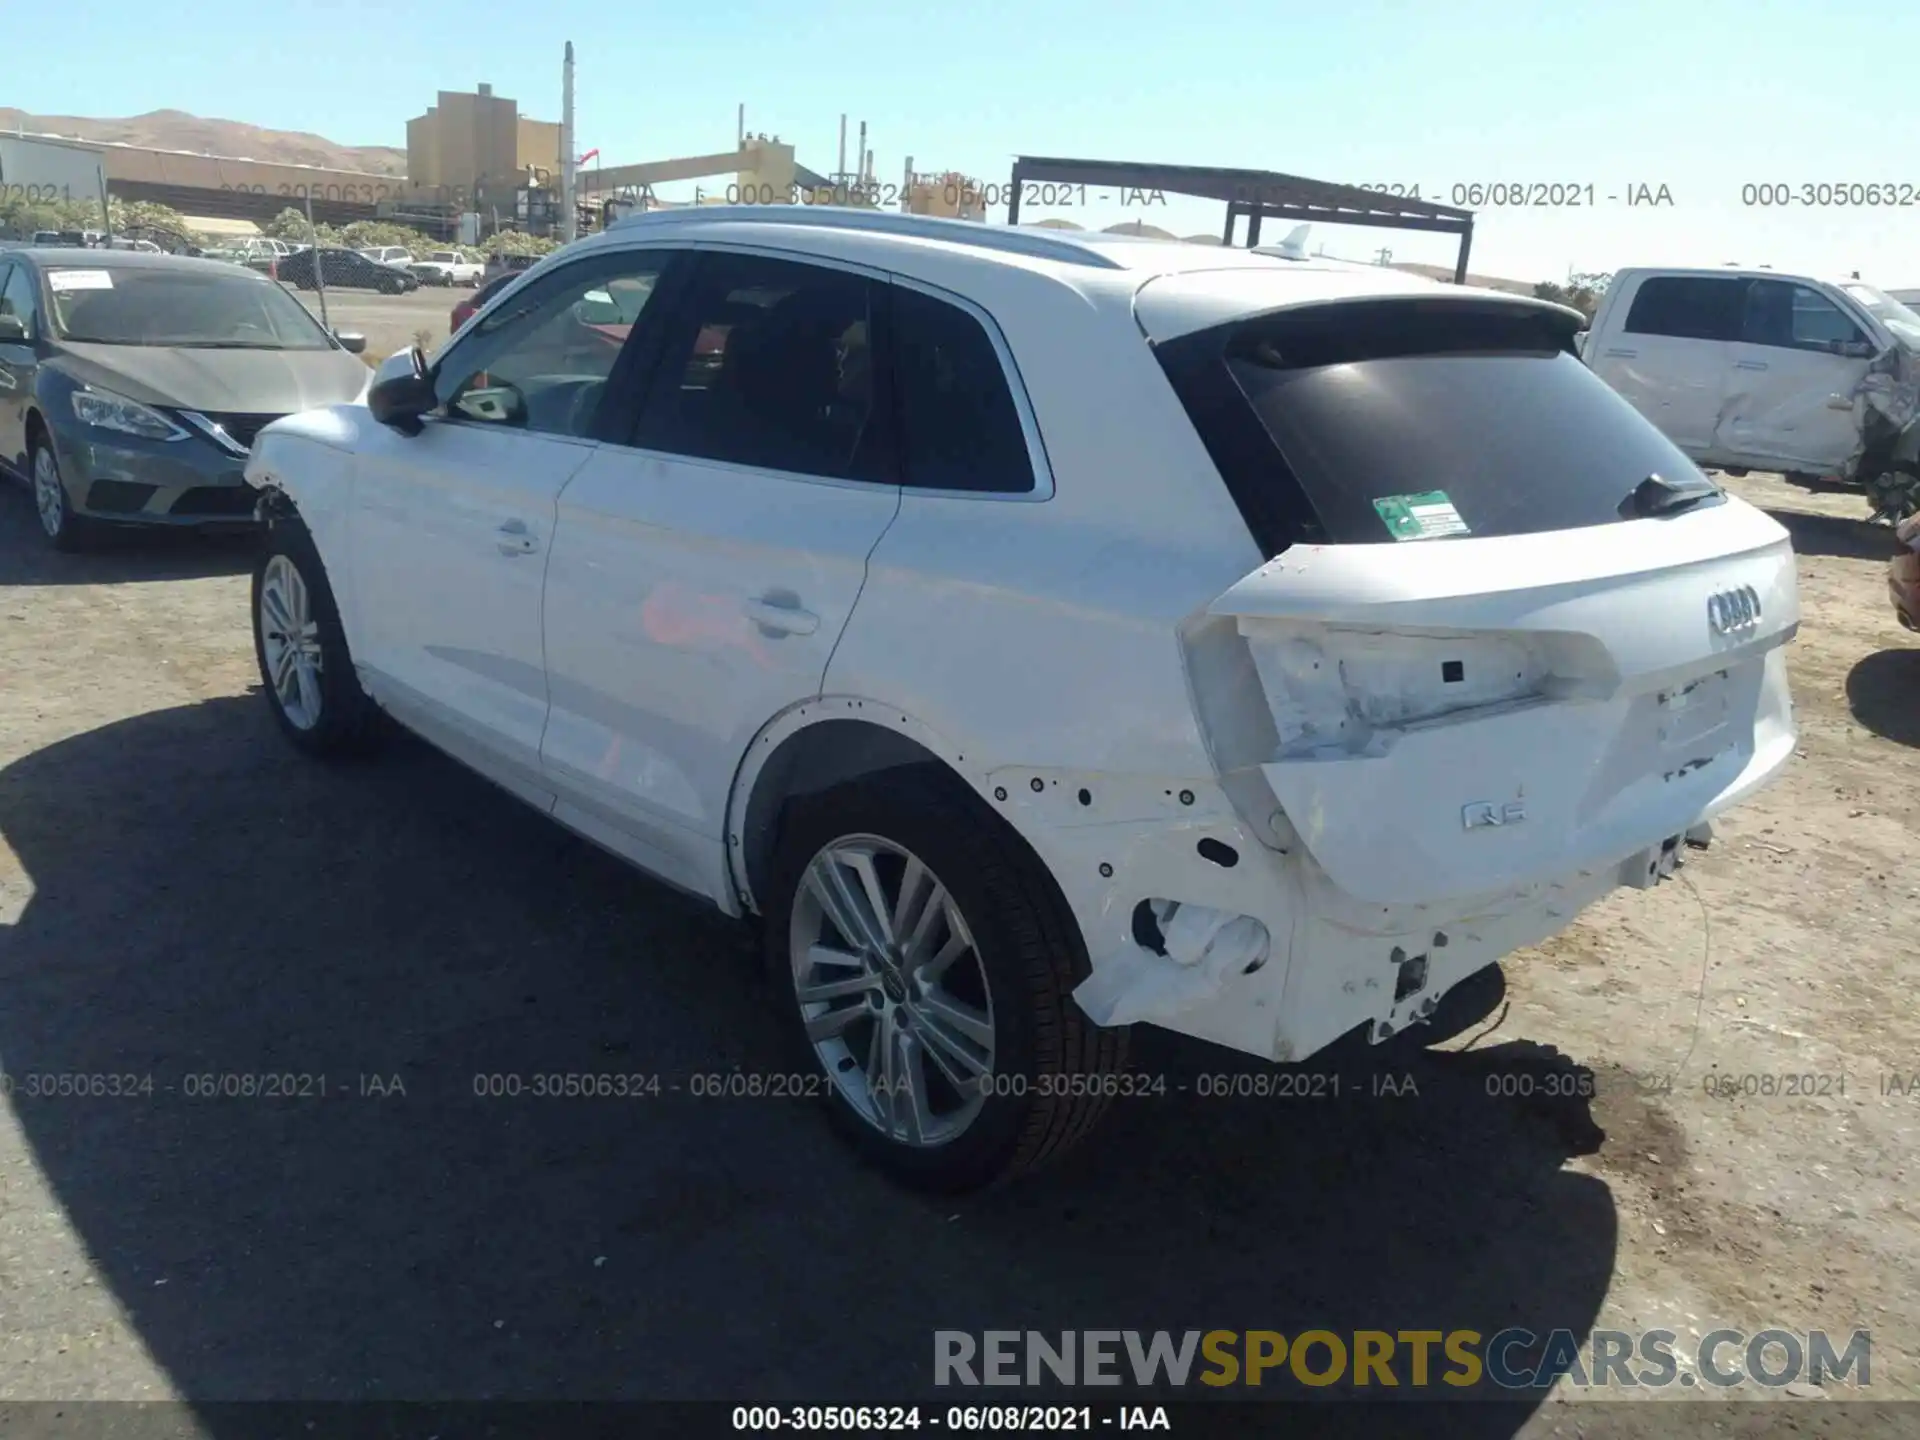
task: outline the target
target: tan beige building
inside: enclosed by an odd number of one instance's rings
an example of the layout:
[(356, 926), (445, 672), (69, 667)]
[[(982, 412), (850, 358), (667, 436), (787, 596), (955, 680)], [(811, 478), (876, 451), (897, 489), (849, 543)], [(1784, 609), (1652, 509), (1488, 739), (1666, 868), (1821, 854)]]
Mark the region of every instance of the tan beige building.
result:
[(491, 85), (481, 84), (474, 93), (438, 91), (436, 103), (407, 123), (408, 181), (415, 190), (472, 191), (523, 184), (529, 168), (536, 172), (536, 183), (557, 184), (560, 170), (560, 124), (520, 116), (515, 100), (494, 95)]
[(903, 210), (910, 214), (978, 221), (984, 221), (986, 212), (986, 188), (977, 180), (956, 172), (911, 174)]

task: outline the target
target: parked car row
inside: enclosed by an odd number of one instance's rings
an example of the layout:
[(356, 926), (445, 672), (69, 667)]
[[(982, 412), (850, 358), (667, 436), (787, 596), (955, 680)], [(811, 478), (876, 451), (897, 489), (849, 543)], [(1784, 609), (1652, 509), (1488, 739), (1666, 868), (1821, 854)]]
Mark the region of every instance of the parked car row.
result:
[(276, 261), (273, 274), (283, 283), (302, 290), (316, 290), (320, 288), (371, 289), (381, 293), (398, 295), (419, 289), (421, 282), (416, 275), (396, 265), (371, 259), (358, 251), (341, 247), (309, 247)]
[(108, 234), (104, 232), (88, 230), (66, 231), (43, 231), (35, 231), (31, 243), (36, 247), (133, 250), (149, 253), (163, 253), (160, 245), (149, 239)]

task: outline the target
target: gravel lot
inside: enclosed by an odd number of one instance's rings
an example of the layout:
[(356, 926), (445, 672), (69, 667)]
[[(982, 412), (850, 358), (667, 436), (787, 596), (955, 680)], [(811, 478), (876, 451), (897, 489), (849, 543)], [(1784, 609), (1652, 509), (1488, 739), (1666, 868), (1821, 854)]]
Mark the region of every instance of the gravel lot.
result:
[[(936, 1328), (1592, 1328), (1873, 1330), (1873, 1394), (1920, 1396), (1920, 1240), (1913, 1161), (1920, 1097), (1884, 1094), (1888, 1075), (1920, 1079), (1920, 1022), (1912, 1002), (1920, 817), (1920, 651), (1893, 621), (1883, 586), (1889, 535), (1860, 523), (1861, 501), (1757, 477), (1734, 484), (1794, 529), (1806, 619), (1791, 658), (1804, 741), (1788, 777), (1726, 822), (1680, 884), (1614, 897), (1553, 943), (1509, 961), (1505, 997), (1448, 1049), (1411, 1060), (1418, 1096), (1327, 1101), (1135, 1099), (1067, 1162), (1012, 1190), (945, 1205), (902, 1195), (854, 1165), (814, 1115), (791, 1101), (693, 1098), (691, 1077), (760, 1067), (777, 1051), (744, 934), (627, 870), (416, 743), (338, 771), (303, 762), (277, 736), (255, 687), (244, 544), (138, 536), (82, 558), (44, 552), (24, 490), (0, 491), (0, 1058), (6, 1072), (151, 1076), (144, 1098), (26, 1099), (0, 1105), (0, 1398), (585, 1397), (883, 1400), (926, 1393)], [(651, 1073), (682, 1089), (645, 1100), (478, 1099), (476, 1074)], [(453, 302), (435, 292), (341, 302), (334, 315), (399, 346)], [(193, 1075), (325, 1075), (325, 1099), (191, 1099)], [(1138, 1067), (1175, 1076), (1263, 1067), (1148, 1031)], [(1712, 1098), (1713, 1074), (1846, 1076), (1844, 1094)], [(1597, 1411), (1583, 1434), (1674, 1434), (1644, 1404)], [(1588, 1066), (1598, 1095), (1550, 1100), (1538, 1092)], [(1545, 1401), (1521, 1433), (1571, 1433), (1565, 1408)], [(1477, 1410), (1460, 1433), (1510, 1436), (1521, 1421)], [(1488, 1079), (1512, 1075), (1535, 1095), (1490, 1099)]]

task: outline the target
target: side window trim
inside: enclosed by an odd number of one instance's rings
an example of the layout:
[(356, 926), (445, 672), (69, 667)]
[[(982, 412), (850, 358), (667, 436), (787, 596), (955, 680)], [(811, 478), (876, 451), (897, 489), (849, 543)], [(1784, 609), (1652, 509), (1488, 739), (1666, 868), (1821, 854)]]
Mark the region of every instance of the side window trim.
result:
[(890, 283), (962, 310), (982, 326), (1001, 367), (1002, 377), (1015, 406), (1035, 483), (1030, 490), (1015, 492), (907, 487), (913, 495), (993, 502), (1041, 503), (1055, 497), (1054, 478), (1043, 437), (1021, 373), (1001, 329), (991, 315), (972, 300), (913, 277), (893, 273), (888, 276)]
[[(662, 309), (644, 388), (626, 426), (602, 439), (638, 454), (676, 464), (695, 465), (756, 475), (773, 476), (797, 483), (866, 490), (901, 491), (898, 478), (883, 480), (828, 476), (657, 449), (634, 443), (643, 409), (661, 375), (662, 341), (672, 330), (698, 279), (703, 258), (716, 255), (742, 255), (832, 270), (860, 277), (875, 287), (871, 342), (877, 357), (891, 356), (890, 315), (885, 287), (892, 277), (881, 269), (855, 261), (772, 245), (710, 240), (681, 242), (676, 247), (684, 257), (679, 282), (666, 298), (671, 303)], [(891, 383), (876, 372), (876, 414), (891, 431), (894, 425)]]

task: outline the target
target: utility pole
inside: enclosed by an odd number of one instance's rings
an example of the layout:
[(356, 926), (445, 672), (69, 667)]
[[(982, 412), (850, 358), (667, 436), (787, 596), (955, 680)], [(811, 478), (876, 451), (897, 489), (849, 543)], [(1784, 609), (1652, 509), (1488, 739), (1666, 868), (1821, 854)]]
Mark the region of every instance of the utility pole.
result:
[(314, 223), (312, 208), (312, 185), (306, 187), (305, 204), (316, 289), (321, 312), (320, 318), (323, 328), (331, 332), (323, 270), (323, 259), (322, 250)]
[(561, 135), (561, 175), (562, 241), (570, 243), (578, 236), (578, 214), (576, 200), (574, 99), (574, 46), (569, 40), (565, 46), (563, 69), (563, 89)]

